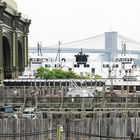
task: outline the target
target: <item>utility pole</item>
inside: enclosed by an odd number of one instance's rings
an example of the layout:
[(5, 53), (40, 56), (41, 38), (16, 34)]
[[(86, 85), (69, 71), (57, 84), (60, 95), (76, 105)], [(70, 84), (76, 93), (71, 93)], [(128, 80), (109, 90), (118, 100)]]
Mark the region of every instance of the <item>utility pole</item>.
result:
[(42, 40), (40, 43), (40, 54), (42, 57)]
[(122, 56), (125, 56), (126, 54), (126, 45), (125, 41), (121, 41), (122, 47)]
[(37, 42), (37, 52), (38, 56), (42, 56), (42, 42), (38, 43), (40, 42)]
[(61, 48), (60, 50), (61, 43), (62, 42), (58, 41), (58, 50), (57, 55), (55, 61), (56, 62), (58, 58), (58, 62), (60, 63), (60, 54)]
[(59, 48), (58, 49), (59, 59), (59, 63), (60, 61), (60, 50), (61, 52), (60, 48), (61, 42), (59, 40), (58, 45)]
[(39, 57), (39, 52), (40, 46), (38, 41), (37, 44), (37, 53)]

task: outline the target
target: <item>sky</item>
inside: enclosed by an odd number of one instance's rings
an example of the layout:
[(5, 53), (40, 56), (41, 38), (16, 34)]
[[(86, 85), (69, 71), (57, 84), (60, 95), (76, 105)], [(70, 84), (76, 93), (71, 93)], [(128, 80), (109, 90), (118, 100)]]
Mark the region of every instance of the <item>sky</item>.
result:
[(23, 16), (32, 20), (30, 27), (29, 40), (29, 47), (37, 46), (37, 41), (42, 42), (42, 46), (48, 46), (58, 44), (58, 41), (61, 41), (63, 43), (79, 40), (102, 34), (107, 31), (116, 31), (123, 35), (133, 39), (140, 42), (140, 0), (37, 0), (15, 0), (18, 5), (18, 9), (23, 15)]

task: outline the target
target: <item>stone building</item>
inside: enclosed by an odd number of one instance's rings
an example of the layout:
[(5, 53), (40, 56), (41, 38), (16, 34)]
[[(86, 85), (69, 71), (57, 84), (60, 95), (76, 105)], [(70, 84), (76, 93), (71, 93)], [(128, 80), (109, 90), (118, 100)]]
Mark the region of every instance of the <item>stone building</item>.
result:
[(28, 64), (28, 39), (29, 27), (31, 23), (31, 20), (23, 18), (22, 14), (17, 10), (17, 3), (12, 0), (0, 0), (0, 81), (2, 81), (4, 79), (14, 79), (18, 77), (24, 70), (25, 66), (29, 65)]

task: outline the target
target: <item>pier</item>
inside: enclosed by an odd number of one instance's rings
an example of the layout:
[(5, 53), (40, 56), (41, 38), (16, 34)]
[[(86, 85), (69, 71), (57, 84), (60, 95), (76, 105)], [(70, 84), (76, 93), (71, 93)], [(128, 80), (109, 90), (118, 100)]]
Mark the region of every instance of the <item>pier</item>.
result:
[[(41, 87), (22, 87), (6, 87), (0, 88), (0, 106), (12, 106), (18, 110), (14, 112), (18, 115), (18, 119), (12, 118), (4, 118), (4, 113), (0, 112), (0, 128), (2, 128), (0, 132), (0, 139), (4, 140), (5, 138), (9, 140), (19, 140), (21, 139), (26, 140), (26, 139), (30, 140), (34, 139), (35, 140), (65, 140), (101, 140), (99, 139), (110, 140), (114, 139), (117, 140), (131, 140), (131, 135), (132, 133), (135, 139), (140, 139), (140, 134), (139, 130), (140, 128), (139, 124), (140, 120), (140, 97), (134, 97), (130, 96), (126, 97), (110, 97), (101, 95), (96, 97), (65, 97), (66, 87)], [(37, 118), (35, 119), (28, 119), (22, 117), (22, 110), (27, 107), (34, 107)], [(60, 125), (62, 129), (59, 128)]]
[[(131, 136), (133, 133), (133, 138), (138, 139), (140, 138), (139, 126), (140, 108), (140, 95), (135, 96), (131, 95), (123, 96), (117, 96), (113, 94), (105, 94), (104, 87), (104, 83), (101, 81), (95, 81), (90, 80), (84, 81), (80, 79), (76, 81), (76, 82), (81, 89), (83, 87), (101, 89), (96, 96), (92, 97), (67, 97), (66, 94), (69, 88), (73, 86), (69, 80), (48, 80), (46, 81), (42, 80), (34, 82), (30, 80), (28, 81), (12, 81), (16, 85), (11, 86), (11, 81), (3, 81), (9, 83), (5, 86), (0, 88), (0, 107), (12, 106), (17, 110), (13, 113), (17, 115), (17, 118), (5, 118), (5, 113), (0, 111), (0, 128), (4, 128), (0, 132), (0, 138), (4, 140), (5, 138), (9, 140), (14, 140), (24, 139), (32, 140), (30, 139), (39, 140), (61, 140), (78, 140), (101, 140), (99, 139), (110, 140), (115, 139), (120, 140), (122, 139), (127, 140), (131, 140)], [(28, 107), (35, 108), (36, 119), (28, 119), (22, 117), (23, 110)], [(63, 128), (60, 133), (59, 126)], [(3, 127), (4, 124), (9, 127)]]

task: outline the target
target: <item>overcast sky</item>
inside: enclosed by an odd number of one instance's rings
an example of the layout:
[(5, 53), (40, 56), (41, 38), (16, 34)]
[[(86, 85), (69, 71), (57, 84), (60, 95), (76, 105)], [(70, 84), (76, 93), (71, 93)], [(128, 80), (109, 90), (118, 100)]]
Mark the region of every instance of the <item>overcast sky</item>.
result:
[(37, 0), (15, 0), (18, 5), (18, 10), (24, 14), (27, 17), (33, 21), (30, 27), (29, 40), (29, 46), (36, 46), (37, 41), (42, 41), (43, 46), (53, 45), (56, 44), (59, 40), (63, 43), (69, 42), (86, 38), (100, 34), (102, 34), (107, 31), (117, 31), (122, 34), (139, 42), (140, 42), (140, 0)]

